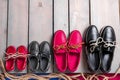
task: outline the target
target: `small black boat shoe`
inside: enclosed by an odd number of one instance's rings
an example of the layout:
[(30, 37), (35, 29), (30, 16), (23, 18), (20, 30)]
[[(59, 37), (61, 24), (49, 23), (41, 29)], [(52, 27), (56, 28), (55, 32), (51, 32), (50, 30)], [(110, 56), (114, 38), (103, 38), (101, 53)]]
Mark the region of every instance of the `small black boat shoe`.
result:
[(39, 57), (38, 59), (39, 51), (39, 43), (36, 41), (32, 41), (29, 46), (29, 52), (30, 54), (28, 58), (29, 64), (29, 68), (32, 72), (36, 72), (39, 66)]
[(39, 64), (40, 62), (39, 66), (39, 69), (43, 72), (49, 71), (48, 70), (50, 65), (51, 59), (51, 51), (49, 43), (47, 41), (43, 41), (40, 45), (40, 49), (39, 47), (40, 52), (39, 55), (40, 53), (39, 60), (40, 58), (39, 62), (40, 60)]
[(48, 71), (50, 65), (51, 59), (51, 49), (49, 43), (47, 41), (43, 41), (39, 46), (39, 43), (36, 41), (32, 41), (29, 46), (29, 50), (30, 54), (28, 58), (29, 64), (29, 69), (33, 72), (40, 72), (38, 71), (44, 72)]

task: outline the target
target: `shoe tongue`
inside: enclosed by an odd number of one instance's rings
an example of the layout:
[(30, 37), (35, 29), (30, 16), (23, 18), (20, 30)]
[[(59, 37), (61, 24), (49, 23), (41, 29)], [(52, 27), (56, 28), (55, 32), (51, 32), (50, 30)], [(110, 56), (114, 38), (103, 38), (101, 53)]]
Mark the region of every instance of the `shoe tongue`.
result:
[(100, 51), (100, 47), (96, 47), (95, 49), (96, 51)]
[[(93, 52), (99, 52), (100, 51), (100, 47), (99, 46), (95, 47), (95, 48)], [(89, 46), (88, 48), (91, 53)]]
[(105, 49), (105, 51), (112, 52), (114, 51), (114, 48), (113, 47), (109, 47)]
[(40, 52), (36, 50), (33, 50), (29, 53), (34, 54), (38, 54)]
[(66, 50), (62, 49), (55, 51), (57, 53), (66, 53)]
[(75, 53), (80, 53), (80, 49), (70, 49), (70, 52)]

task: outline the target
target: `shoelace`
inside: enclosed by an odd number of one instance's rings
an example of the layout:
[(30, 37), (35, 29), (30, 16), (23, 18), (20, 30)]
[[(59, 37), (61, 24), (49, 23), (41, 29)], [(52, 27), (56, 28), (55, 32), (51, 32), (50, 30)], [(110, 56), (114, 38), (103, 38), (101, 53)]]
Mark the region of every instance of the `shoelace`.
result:
[(103, 41), (104, 45), (105, 48), (112, 47), (116, 45), (116, 41), (111, 42)]
[[(58, 78), (66, 80), (70, 80), (74, 79), (75, 80), (79, 80), (78, 76), (79, 78), (81, 75), (84, 79), (85, 80), (99, 80), (98, 76), (99, 77), (102, 77), (104, 79), (102, 80), (107, 80), (112, 79), (116, 77), (119, 72), (120, 74), (120, 66), (117, 71), (113, 76), (109, 77), (105, 76), (106, 75), (93, 74), (89, 75), (91, 74), (83, 74), (83, 73), (71, 76), (65, 75), (67, 74), (59, 73), (60, 74), (53, 73), (46, 76), (40, 76), (33, 74), (29, 73), (25, 75), (19, 76), (15, 76), (7, 73), (4, 67), (4, 65), (2, 59), (0, 59), (0, 67), (3, 73), (4, 74), (0, 74), (0, 79), (3, 80), (6, 78), (6, 77), (11, 79), (12, 80), (27, 80), (31, 78), (33, 78), (39, 80), (49, 80), (51, 78)], [(94, 43), (90, 44), (93, 46), (99, 46), (97, 45), (103, 42), (104, 43), (106, 44), (104, 44), (105, 46), (106, 47), (111, 47), (116, 45), (116, 44), (115, 40), (113, 43), (103, 41), (102, 42), (99, 38), (98, 39), (94, 44), (94, 45), (92, 44)], [(77, 47), (72, 47), (75, 48)], [(23, 55), (18, 55), (21, 56)], [(98, 41), (100, 40), (100, 42)], [(15, 56), (14, 54), (13, 56)]]
[(104, 45), (103, 45), (105, 48), (112, 47), (116, 45), (116, 41), (111, 42), (105, 41), (104, 41), (102, 37), (100, 37), (95, 41), (92, 40), (88, 43), (92, 43), (90, 44), (91, 48), (90, 46), (90, 52), (93, 52), (98, 45), (99, 47), (99, 44), (104, 43)]
[(98, 45), (99, 47), (99, 43), (100, 45), (103, 41), (103, 38), (102, 37), (98, 37), (98, 39), (96, 41), (92, 40), (89, 42), (91, 47), (90, 48), (90, 52), (93, 52)]
[(11, 52), (11, 54), (5, 53), (7, 56), (6, 55), (5, 60), (7, 60), (11, 58), (16, 58), (16, 54), (12, 54)]
[(61, 49), (65, 49), (67, 45), (67, 43), (64, 43), (64, 44), (53, 46), (53, 49), (57, 51), (57, 50)]
[(11, 58), (15, 58), (22, 57), (26, 57), (30, 55), (28, 54), (22, 54), (18, 52), (17, 52), (14, 54), (10, 53), (12, 54), (4, 53), (8, 56), (5, 57), (5, 60), (7, 60)]
[(69, 43), (67, 42), (64, 44), (58, 45), (53, 47), (53, 49), (57, 51), (57, 50), (62, 49), (67, 49), (69, 51), (71, 49), (76, 49), (80, 47), (83, 47), (81, 46), (85, 43), (84, 42), (78, 43), (80, 44), (70, 45), (66, 45)]

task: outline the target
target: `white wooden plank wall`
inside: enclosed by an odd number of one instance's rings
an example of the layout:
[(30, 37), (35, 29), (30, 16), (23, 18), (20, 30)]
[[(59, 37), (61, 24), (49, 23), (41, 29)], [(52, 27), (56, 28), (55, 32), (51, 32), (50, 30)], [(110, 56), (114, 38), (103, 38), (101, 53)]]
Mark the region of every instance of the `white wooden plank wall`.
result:
[[(81, 35), (85, 35), (84, 34), (85, 29), (89, 26), (89, 0), (70, 0), (70, 32), (72, 32), (74, 30), (79, 30), (81, 34)], [(85, 55), (84, 56), (84, 52), (82, 52), (81, 55), (80, 63), (78, 67), (78, 70), (76, 70), (77, 74), (79, 72), (86, 72), (87, 71), (87, 67), (86, 62), (84, 59)]]
[[(56, 32), (58, 30), (63, 30), (68, 38), (69, 29), (68, 22), (68, 0), (54, 0), (54, 32)], [(55, 61), (54, 63), (54, 71), (57, 72), (58, 72), (56, 68)], [(62, 4), (62, 5), (61, 6), (61, 4)]]
[(8, 23), (8, 46), (10, 45), (14, 45), (16, 48), (21, 45), (23, 45), (27, 46), (28, 36), (28, 1), (26, 0), (20, 0), (22, 1), (16, 0), (9, 0), (9, 8)]
[(58, 30), (63, 30), (65, 33), (67, 37), (68, 35), (69, 30), (68, 27), (69, 29), (68, 22), (68, 0), (54, 0), (54, 32), (56, 32)]
[[(30, 21), (29, 24), (30, 22), (29, 31), (29, 43), (32, 41), (36, 41), (40, 43), (43, 41), (48, 41), (50, 44), (51, 46), (51, 41), (53, 33), (53, 32), (52, 28), (53, 30), (52, 21), (53, 23), (52, 18), (52, 0), (30, 0), (30, 12), (29, 10), (30, 14), (29, 12)], [(53, 71), (53, 68), (51, 63), (51, 66), (48, 71), (49, 73)]]
[(0, 37), (1, 35), (0, 44), (0, 58), (3, 58), (4, 52), (5, 52), (6, 44), (7, 28), (7, 0), (0, 0)]
[(117, 46), (115, 50), (114, 56), (111, 69), (111, 73), (115, 72), (118, 67), (120, 63), (119, 57), (120, 59), (120, 52), (119, 54), (120, 50), (120, 36), (119, 38), (120, 34), (119, 32), (120, 30), (120, 26), (119, 21), (120, 23), (119, 18), (119, 0), (91, 0), (91, 24), (93, 24), (97, 26), (100, 32), (101, 28), (102, 28), (108, 25), (111, 25), (114, 29), (116, 34), (117, 42)]
[[(20, 0), (22, 1), (16, 0), (9, 0), (8, 13), (9, 13), (8, 16), (8, 40), (7, 45), (8, 43), (7, 47), (8, 46), (12, 45), (16, 47), (16, 50), (18, 46), (23, 45), (27, 47), (28, 41), (28, 1), (26, 0)], [(27, 71), (25, 70), (23, 71), (21, 71), (25, 73)], [(14, 71), (18, 72), (17, 70)]]
[(30, 0), (30, 12), (29, 17), (30, 15), (30, 20), (29, 35), (29, 40), (30, 42), (34, 40), (38, 41), (40, 43), (43, 41), (47, 41), (51, 43), (52, 29), (53, 29), (52, 22), (52, 0)]
[[(120, 47), (119, 49), (120, 43), (120, 37), (119, 30), (120, 32), (119, 23), (119, 0), (0, 0), (0, 37), (1, 35), (0, 42), (0, 56), (2, 56), (5, 54), (3, 53), (6, 48), (6, 43), (7, 45), (7, 46), (12, 45), (13, 45), (17, 48), (20, 45), (24, 45), (27, 47), (29, 41), (29, 43), (34, 40), (39, 42), (40, 43), (45, 40), (46, 41), (48, 41), (51, 45), (51, 41), (54, 32), (61, 29), (62, 30), (66, 33), (67, 36), (67, 38), (71, 31), (76, 30), (76, 29), (80, 31), (83, 36), (84, 34), (85, 29), (90, 25), (88, 24), (93, 24), (97, 26), (99, 30), (103, 27), (107, 25), (110, 25), (114, 27), (116, 34), (117, 38), (118, 46), (115, 51), (114, 59), (113, 61), (111, 73), (114, 73), (120, 63), (119, 57), (120, 57), (119, 53), (120, 51)], [(84, 55), (86, 53), (82, 52), (80, 64), (78, 69), (76, 72), (76, 73), (81, 72), (88, 72)], [(53, 65), (52, 64), (48, 72), (49, 73), (53, 72)], [(7, 14), (7, 10), (8, 12), (8, 17)], [(8, 25), (7, 27), (7, 23), (8, 21)], [(56, 69), (54, 71), (57, 72)], [(22, 72), (25, 73), (26, 71)]]

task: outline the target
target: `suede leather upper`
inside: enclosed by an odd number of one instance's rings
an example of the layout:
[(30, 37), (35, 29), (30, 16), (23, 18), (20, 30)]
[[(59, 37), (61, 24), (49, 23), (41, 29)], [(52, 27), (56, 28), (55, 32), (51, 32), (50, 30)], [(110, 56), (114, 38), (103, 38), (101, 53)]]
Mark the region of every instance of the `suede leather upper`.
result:
[(82, 38), (81, 33), (77, 30), (73, 30), (75, 31), (72, 31), (69, 37), (68, 46), (69, 50), (68, 55), (68, 69), (72, 72), (76, 71), (78, 68), (78, 66), (80, 62), (80, 56), (82, 49)]
[(67, 50), (66, 46), (67, 40), (66, 36), (64, 32), (65, 31), (59, 30), (55, 32), (53, 42), (54, 55), (56, 63), (56, 65), (59, 71), (62, 72), (66, 71), (67, 67), (67, 55), (68, 57)]

